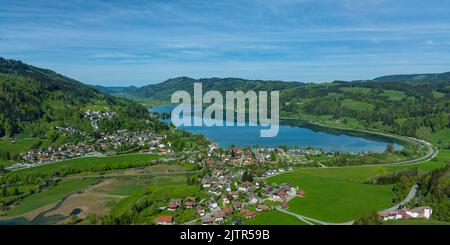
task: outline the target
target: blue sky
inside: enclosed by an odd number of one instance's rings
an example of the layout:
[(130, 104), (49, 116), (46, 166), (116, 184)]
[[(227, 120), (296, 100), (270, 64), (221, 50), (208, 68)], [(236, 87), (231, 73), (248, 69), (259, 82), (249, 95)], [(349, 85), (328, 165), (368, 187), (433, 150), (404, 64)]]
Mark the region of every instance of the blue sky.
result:
[(175, 1), (12, 1), (0, 0), (0, 56), (16, 59), (38, 66), (49, 68), (86, 83), (119, 86), (135, 85), (139, 86), (179, 76), (202, 77), (239, 77), (251, 79), (274, 79), (291, 81), (320, 82), (336, 80), (356, 80), (391, 74), (441, 72), (450, 71), (450, 1), (444, 0), (303, 0), (199, 1), (195, 0)]

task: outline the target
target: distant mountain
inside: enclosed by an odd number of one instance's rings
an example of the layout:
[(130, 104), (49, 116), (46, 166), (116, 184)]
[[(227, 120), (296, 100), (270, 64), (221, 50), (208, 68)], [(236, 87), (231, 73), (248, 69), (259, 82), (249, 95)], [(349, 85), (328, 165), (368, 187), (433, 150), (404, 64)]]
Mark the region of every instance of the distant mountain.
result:
[(98, 110), (113, 110), (119, 115), (104, 128), (125, 128), (137, 126), (140, 122), (145, 121), (147, 114), (146, 108), (134, 102), (108, 95), (80, 82), (47, 69), (43, 69), (14, 60), (0, 58), (0, 137), (24, 132), (36, 136), (45, 136), (47, 132), (53, 125), (67, 124), (87, 131), (92, 129), (89, 120), (82, 115), (87, 109)]
[(450, 81), (450, 72), (444, 72), (446, 73), (428, 74), (423, 74), (401, 75), (394, 75), (384, 76), (377, 78), (373, 79), (376, 81), (381, 82), (401, 82), (420, 83), (439, 82), (443, 82)]
[(304, 84), (299, 82), (270, 81), (256, 80), (249, 80), (237, 78), (209, 78), (195, 79), (187, 77), (180, 77), (176, 78), (170, 79), (161, 83), (144, 86), (129, 93), (135, 97), (148, 98), (159, 101), (169, 101), (172, 94), (176, 91), (182, 90), (187, 91), (192, 94), (193, 92), (193, 84), (198, 82), (202, 84), (204, 91), (215, 90), (223, 93), (226, 91), (234, 90), (249, 91), (249, 90), (262, 91), (282, 90), (299, 86)]
[(89, 85), (93, 88), (101, 92), (111, 94), (130, 93), (132, 93), (138, 89), (139, 88), (135, 86), (121, 87), (106, 86), (96, 85)]

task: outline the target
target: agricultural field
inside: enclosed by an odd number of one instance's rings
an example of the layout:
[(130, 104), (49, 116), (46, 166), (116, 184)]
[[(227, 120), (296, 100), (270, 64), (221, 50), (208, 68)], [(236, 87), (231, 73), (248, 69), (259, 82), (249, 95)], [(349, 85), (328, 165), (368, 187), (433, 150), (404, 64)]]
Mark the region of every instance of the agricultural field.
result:
[(55, 203), (61, 200), (65, 196), (71, 193), (82, 189), (87, 187), (96, 181), (91, 179), (92, 180), (70, 181), (64, 181), (60, 183), (53, 187), (48, 188), (41, 192), (28, 196), (24, 200), (20, 201), (18, 205), (10, 209), (5, 214), (10, 217), (21, 215), (26, 213), (46, 206), (47, 205)]
[(142, 166), (150, 161), (162, 157), (158, 155), (148, 154), (125, 154), (127, 155), (122, 155), (106, 157), (85, 157), (61, 161), (40, 166), (32, 168), (23, 169), (12, 172), (11, 174), (24, 175), (28, 173), (49, 174), (55, 171), (60, 171), (64, 169), (71, 168), (78, 169), (85, 172), (108, 167), (115, 167), (126, 168)]
[(342, 92), (347, 93), (352, 93), (367, 94), (371, 92), (371, 90), (370, 88), (362, 87), (344, 87), (340, 89)]
[(301, 198), (297, 197), (293, 199), (289, 202), (289, 210), (309, 217), (329, 222), (347, 222), (363, 214), (389, 207), (392, 203), (392, 185), (375, 185), (358, 183), (346, 181), (338, 178), (317, 176), (303, 173), (299, 175), (298, 172), (282, 175), (271, 178), (268, 182), (284, 183), (288, 182), (300, 188), (306, 192), (306, 196)]
[[(22, 152), (26, 151), (37, 145), (38, 145), (42, 142), (40, 139), (34, 138), (19, 138), (15, 139), (0, 139), (0, 166), (7, 167), (9, 166), (14, 162), (8, 159), (13, 159), (14, 157), (15, 156)], [(10, 142), (15, 142), (16, 143), (12, 143)]]
[(399, 166), (385, 166), (363, 167), (338, 168), (298, 169), (293, 172), (269, 178), (267, 182), (274, 183), (290, 183), (298, 187), (306, 192), (306, 196), (302, 198), (297, 197), (289, 202), (289, 210), (306, 216), (324, 221), (339, 223), (349, 221), (368, 213), (381, 210), (393, 206), (392, 199), (392, 189), (393, 185), (385, 185), (365, 184), (365, 182), (377, 176), (391, 172), (416, 167), (422, 172), (424, 172), (444, 166), (450, 161), (450, 150), (441, 150), (436, 159), (431, 161), (415, 165)]
[(382, 94), (380, 95), (388, 97), (389, 100), (394, 101), (398, 101), (402, 100), (402, 99), (407, 97), (407, 96), (403, 91), (393, 90), (384, 90)]
[(450, 129), (446, 128), (447, 129), (442, 129), (435, 132), (432, 132), (431, 128), (427, 127), (421, 127), (416, 132), (419, 137), (431, 142), (436, 145), (446, 147), (450, 146)]
[(273, 211), (263, 212), (257, 213), (257, 216), (253, 219), (245, 220), (242, 224), (249, 225), (308, 225), (308, 224), (290, 215), (281, 212), (276, 210), (271, 210)]
[(360, 111), (372, 111), (374, 107), (374, 105), (364, 102), (360, 101), (356, 101), (351, 99), (346, 99), (342, 101), (342, 105), (346, 108), (351, 110)]

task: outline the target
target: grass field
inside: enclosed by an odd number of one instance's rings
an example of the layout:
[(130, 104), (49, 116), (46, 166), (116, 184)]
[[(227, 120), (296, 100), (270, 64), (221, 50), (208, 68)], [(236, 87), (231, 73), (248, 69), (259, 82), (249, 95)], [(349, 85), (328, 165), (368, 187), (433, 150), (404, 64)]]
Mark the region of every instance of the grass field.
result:
[(427, 140), (438, 146), (442, 146), (446, 147), (450, 145), (450, 129), (446, 128), (447, 129), (442, 129), (438, 131), (434, 132), (431, 131), (431, 128), (427, 127), (421, 127), (416, 132), (418, 136)]
[(18, 174), (35, 173), (48, 174), (54, 171), (69, 167), (77, 168), (82, 169), (86, 169), (86, 171), (91, 168), (106, 166), (113, 164), (129, 165), (129, 167), (138, 166), (160, 157), (159, 155), (145, 154), (128, 154), (126, 155), (122, 155), (107, 157), (87, 157), (79, 158), (52, 163), (44, 165), (37, 167), (19, 170), (13, 172), (11, 173)]
[(273, 211), (263, 212), (257, 213), (257, 216), (253, 219), (249, 219), (242, 222), (246, 225), (308, 225), (308, 224), (290, 215), (281, 212), (276, 210), (271, 210)]
[(289, 202), (289, 210), (306, 216), (324, 221), (333, 222), (346, 222), (367, 213), (389, 207), (392, 203), (392, 185), (374, 185), (357, 183), (331, 177), (325, 177), (303, 173), (296, 172), (288, 174), (280, 175), (269, 179), (269, 182), (283, 183), (288, 182), (300, 188), (306, 192), (306, 196), (302, 198), (296, 197)]
[(364, 102), (352, 100), (353, 99), (346, 99), (342, 101), (342, 105), (346, 108), (357, 111), (369, 111), (373, 110), (374, 106), (374, 105)]
[[(25, 151), (29, 150), (32, 146), (37, 144), (41, 142), (41, 140), (36, 138), (19, 138), (15, 139), (16, 143), (13, 144), (11, 143), (12, 139), (1, 139), (0, 142), (0, 150), (9, 153), (11, 157)], [(7, 167), (11, 165), (13, 162), (7, 159), (0, 156), (0, 163), (3, 167)]]
[(5, 168), (11, 166), (14, 162), (11, 160), (4, 159), (0, 159), (0, 166), (3, 166)]
[(345, 88), (341, 88), (340, 90), (346, 93), (354, 93), (367, 94), (371, 92), (371, 90), (370, 88), (360, 87), (343, 87)]
[(380, 95), (385, 96), (386, 96), (390, 99), (388, 100), (397, 101), (398, 101), (408, 96), (402, 91), (394, 90), (384, 90), (382, 94)]
[(16, 206), (6, 212), (7, 216), (15, 216), (23, 214), (28, 212), (45, 206), (49, 204), (54, 203), (60, 200), (65, 196), (75, 191), (83, 189), (92, 184), (96, 180), (92, 180), (70, 181), (64, 181), (53, 187), (51, 187), (43, 191), (28, 197), (23, 200)]
[(422, 172), (445, 166), (446, 162), (450, 160), (450, 150), (441, 150), (436, 159), (428, 162), (415, 165), (403, 166), (383, 166), (369, 167), (335, 168), (299, 169), (293, 172), (269, 178), (268, 182), (284, 183), (288, 182), (302, 189), (307, 193), (305, 197), (301, 198), (295, 198), (289, 202), (289, 210), (306, 216), (324, 221), (333, 222), (346, 222), (373, 211), (378, 211), (392, 206), (392, 185), (380, 185), (364, 184), (364, 182), (376, 176), (399, 170), (416, 167)]

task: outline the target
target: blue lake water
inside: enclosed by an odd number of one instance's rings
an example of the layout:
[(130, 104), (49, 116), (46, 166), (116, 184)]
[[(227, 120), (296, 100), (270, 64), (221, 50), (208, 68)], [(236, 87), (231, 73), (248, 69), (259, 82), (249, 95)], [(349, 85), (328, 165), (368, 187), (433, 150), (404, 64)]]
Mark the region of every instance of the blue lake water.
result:
[[(222, 127), (214, 126), (210, 127), (206, 126), (182, 126), (178, 128), (197, 134), (202, 134), (207, 138), (216, 143), (222, 147), (227, 147), (231, 145), (240, 146), (240, 147), (257, 145), (267, 147), (273, 147), (283, 144), (289, 146), (311, 147), (323, 149), (327, 151), (366, 152), (384, 152), (388, 143), (393, 143), (396, 150), (402, 149), (402, 146), (390, 138), (383, 137), (360, 133), (350, 131), (338, 130), (321, 127), (303, 122), (290, 120), (280, 122), (279, 131), (277, 137), (266, 138), (260, 137), (261, 126), (232, 126)], [(151, 111), (160, 113), (171, 112), (174, 106), (172, 105), (154, 107)]]

